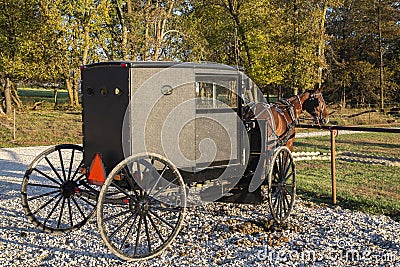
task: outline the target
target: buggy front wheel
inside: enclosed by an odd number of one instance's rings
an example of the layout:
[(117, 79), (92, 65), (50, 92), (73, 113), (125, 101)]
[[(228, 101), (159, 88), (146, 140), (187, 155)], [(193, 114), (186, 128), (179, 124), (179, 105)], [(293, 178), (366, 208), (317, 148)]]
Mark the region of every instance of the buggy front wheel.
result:
[(294, 204), (296, 192), (296, 177), (294, 160), (290, 151), (285, 145), (276, 150), (271, 160), (271, 166), (268, 177), (268, 201), (271, 213), (276, 222), (281, 223), (288, 218)]
[(100, 192), (97, 213), (98, 226), (104, 242), (114, 254), (123, 259), (130, 261), (147, 259), (154, 257), (163, 251), (175, 238), (181, 227), (186, 208), (186, 192), (183, 180), (177, 168), (167, 159), (157, 154), (140, 154), (128, 157), (117, 165), (108, 176)]

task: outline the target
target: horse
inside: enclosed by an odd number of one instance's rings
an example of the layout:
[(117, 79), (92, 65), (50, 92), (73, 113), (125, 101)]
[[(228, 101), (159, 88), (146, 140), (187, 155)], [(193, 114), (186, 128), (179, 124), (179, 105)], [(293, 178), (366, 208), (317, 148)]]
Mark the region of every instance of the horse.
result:
[[(328, 113), (321, 89), (315, 90), (308, 90), (298, 95), (269, 104), (269, 114), (271, 114), (275, 126), (272, 130), (277, 140), (277, 146), (285, 145), (292, 153), (293, 149), (293, 145), (295, 138), (295, 126), (298, 124), (300, 116), (305, 109), (313, 118), (315, 124), (322, 125), (329, 123)], [(265, 106), (261, 103), (253, 103), (245, 112), (245, 119), (259, 117), (263, 112), (265, 115)]]
[(282, 100), (279, 102), (272, 103), (271, 110), (275, 125), (275, 133), (278, 139), (278, 143), (287, 146), (292, 153), (293, 150), (293, 145), (295, 138), (295, 126), (298, 124), (300, 116), (305, 109), (313, 118), (314, 123), (320, 125), (324, 125), (329, 122), (328, 113), (326, 106), (326, 104), (320, 89), (315, 90), (308, 90), (301, 94), (293, 96), (287, 99)]

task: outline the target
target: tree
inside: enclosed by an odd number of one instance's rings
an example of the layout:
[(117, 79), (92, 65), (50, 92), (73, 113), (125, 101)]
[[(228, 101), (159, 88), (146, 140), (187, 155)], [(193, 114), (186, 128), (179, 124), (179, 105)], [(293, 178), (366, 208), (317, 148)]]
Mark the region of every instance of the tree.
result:
[[(11, 115), (13, 102), (18, 107), (23, 106), (18, 96), (14, 82), (32, 77), (34, 70), (30, 69), (30, 64), (35, 63), (35, 50), (36, 46), (34, 34), (38, 28), (38, 26), (35, 20), (37, 5), (34, 0), (26, 0), (21, 3), (14, 1), (4, 1), (0, 2), (0, 46), (2, 49), (0, 52), (0, 78), (5, 101), (5, 114)], [(3, 105), (0, 105), (1, 110)]]
[(80, 74), (80, 66), (106, 58), (105, 52), (102, 49), (107, 41), (108, 36), (103, 34), (103, 30), (110, 21), (109, 15), (109, 11), (111, 7), (109, 1), (90, 0), (90, 1), (83, 0), (67, 2), (60, 0), (54, 1), (43, 1), (41, 5), (40, 14), (45, 26), (43, 33), (43, 41), (46, 45), (46, 52), (47, 56), (45, 60), (41, 62), (44, 73), (47, 73), (46, 80), (50, 79), (53, 82), (65, 82), (65, 86), (68, 92), (71, 107), (80, 107), (78, 94)]
[[(377, 103), (383, 100), (380, 91), (379, 77), (385, 78), (380, 82), (382, 86), (393, 84), (392, 70), (384, 66), (386, 65), (391, 66), (389, 57), (393, 52), (393, 47), (400, 36), (399, 32), (400, 28), (398, 21), (400, 21), (399, 3), (391, 0), (380, 1), (376, 0), (350, 1), (348, 0), (342, 5), (329, 11), (327, 32), (331, 37), (329, 45), (329, 52), (330, 78), (326, 85), (331, 88), (332, 91), (339, 90), (353, 95), (352, 100), (356, 103)], [(347, 96), (343, 92), (342, 99)], [(388, 75), (382, 75), (384, 71)], [(379, 9), (382, 14), (379, 16)], [(366, 97), (359, 97), (366, 94)]]
[(168, 0), (146, 1), (133, 1), (129, 0), (121, 1), (114, 0), (110, 16), (114, 18), (109, 27), (109, 31), (112, 37), (109, 47), (117, 57), (134, 60), (164, 60), (170, 54), (169, 45), (174, 40), (182, 38), (183, 34), (176, 26), (182, 10), (188, 5), (188, 2), (183, 0)]

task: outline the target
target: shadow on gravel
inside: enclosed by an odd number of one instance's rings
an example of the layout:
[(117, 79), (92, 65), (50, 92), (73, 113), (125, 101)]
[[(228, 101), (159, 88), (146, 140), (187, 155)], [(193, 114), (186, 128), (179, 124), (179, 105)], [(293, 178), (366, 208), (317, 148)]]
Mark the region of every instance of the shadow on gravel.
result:
[(26, 164), (23, 164), (15, 161), (0, 159), (0, 176), (8, 177), (13, 178), (20, 178), (22, 182), (23, 175), (28, 167)]

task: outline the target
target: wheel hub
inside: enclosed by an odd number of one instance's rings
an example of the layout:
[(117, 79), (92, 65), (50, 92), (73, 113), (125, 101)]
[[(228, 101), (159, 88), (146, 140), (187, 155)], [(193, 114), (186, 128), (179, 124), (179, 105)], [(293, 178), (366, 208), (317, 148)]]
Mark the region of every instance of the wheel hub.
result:
[(137, 210), (140, 214), (144, 214), (148, 213), (150, 205), (149, 206), (149, 201), (145, 199), (140, 200), (137, 204)]
[(69, 198), (73, 196), (77, 191), (78, 190), (78, 186), (76, 182), (74, 181), (66, 181), (62, 186), (62, 193), (65, 198)]

